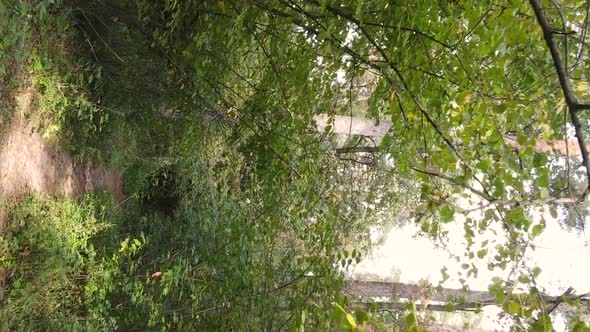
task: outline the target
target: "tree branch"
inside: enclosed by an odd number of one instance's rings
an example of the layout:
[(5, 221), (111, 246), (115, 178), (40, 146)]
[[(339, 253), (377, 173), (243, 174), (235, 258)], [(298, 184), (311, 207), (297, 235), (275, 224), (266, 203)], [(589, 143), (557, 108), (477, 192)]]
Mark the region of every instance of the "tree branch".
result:
[(374, 153), (378, 151), (380, 147), (368, 146), (362, 146), (358, 147), (349, 147), (337, 148), (336, 150), (336, 154), (357, 153)]
[(582, 157), (582, 165), (586, 168), (587, 186), (584, 194), (580, 197), (580, 201), (584, 200), (590, 191), (590, 160), (587, 147), (583, 137), (581, 121), (578, 116), (577, 112), (581, 110), (590, 109), (590, 105), (584, 104), (580, 104), (577, 99), (575, 93), (570, 84), (566, 68), (563, 61), (557, 45), (554, 39), (554, 30), (549, 23), (545, 15), (545, 12), (539, 0), (529, 0), (539, 24), (543, 32), (543, 35), (552, 57), (555, 70), (558, 76), (562, 91), (563, 91), (570, 115), (570, 119), (575, 131), (575, 135), (578, 141)]
[(493, 202), (496, 200), (488, 194), (473, 187), (463, 181), (460, 181), (453, 178), (445, 175), (433, 170), (427, 170), (412, 166), (411, 169), (415, 171), (429, 176), (436, 177), (440, 178), (449, 182), (453, 184), (464, 188), (479, 196), (489, 202)]

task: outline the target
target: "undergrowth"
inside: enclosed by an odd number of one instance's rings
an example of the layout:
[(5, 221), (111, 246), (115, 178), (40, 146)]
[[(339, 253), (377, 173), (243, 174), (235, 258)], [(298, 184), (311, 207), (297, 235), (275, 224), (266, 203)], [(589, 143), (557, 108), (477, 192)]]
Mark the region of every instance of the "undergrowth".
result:
[[(24, 110), (24, 116), (31, 121), (49, 139), (54, 141), (71, 152), (77, 144), (81, 146), (93, 137), (99, 138), (102, 127), (109, 119), (93, 94), (100, 76), (100, 68), (84, 58), (76, 44), (76, 32), (69, 19), (71, 12), (65, 9), (59, 1), (21, 1), (15, 2), (3, 1), (0, 10), (0, 30), (2, 37), (0, 44), (0, 74), (4, 74), (3, 81), (5, 99), (10, 103), (21, 89), (30, 89), (33, 93), (33, 104), (31, 110)], [(16, 115), (10, 113), (13, 107), (5, 107), (4, 112), (7, 119)], [(80, 151), (81, 156), (86, 157), (90, 155), (89, 151)]]
[[(139, 30), (130, 28), (134, 23), (134, 17), (119, 17), (123, 12), (114, 11), (102, 2), (46, 0), (20, 1), (0, 0), (0, 131), (14, 118), (15, 98), (22, 89), (29, 89), (33, 95), (33, 105), (24, 116), (46, 137), (77, 158), (122, 171), (129, 180), (125, 181), (129, 200), (116, 205), (109, 193), (101, 192), (89, 194), (80, 200), (42, 196), (25, 196), (3, 202), (3, 218), (8, 226), (0, 235), (0, 330), (58, 331), (63, 330), (114, 330), (127, 326), (147, 326), (146, 318), (159, 307), (157, 300), (143, 294), (150, 288), (148, 270), (141, 268), (137, 256), (150, 237), (158, 239), (151, 255), (163, 260), (160, 245), (175, 240), (166, 236), (171, 212), (179, 199), (174, 191), (162, 197), (161, 188), (176, 187), (162, 182), (162, 174), (173, 174), (174, 166), (167, 157), (174, 135), (178, 135), (179, 119), (163, 117), (160, 111), (165, 104), (166, 65)], [(152, 313), (151, 327), (159, 324), (163, 313)]]
[(59, 330), (86, 316), (84, 305), (88, 300), (84, 295), (90, 275), (109, 273), (105, 269), (105, 262), (93, 244), (93, 238), (108, 231), (112, 226), (115, 218), (112, 199), (108, 193), (98, 193), (84, 197), (80, 202), (69, 199), (56, 200), (47, 196), (35, 197), (25, 197), (7, 202), (8, 228), (1, 238), (0, 268), (11, 277), (7, 280), (4, 303), (0, 308), (0, 318), (3, 330)]
[(28, 55), (25, 42), (30, 35), (30, 28), (28, 24), (21, 22), (22, 15), (13, 9), (9, 3), (5, 1), (0, 1), (0, 131), (9, 123), (11, 116), (11, 112), (14, 107), (14, 97), (15, 93), (22, 85), (23, 65)]
[(162, 117), (160, 111), (165, 102), (166, 65), (157, 52), (150, 48), (149, 40), (136, 29), (129, 28), (135, 24), (133, 17), (118, 18), (119, 13), (101, 2), (87, 1), (76, 1), (70, 2), (37, 0), (29, 2), (0, 2), (0, 84), (0, 93), (2, 106), (2, 123), (6, 124), (10, 118), (14, 96), (23, 88), (30, 88), (34, 97), (32, 107), (25, 115), (48, 139), (55, 142), (64, 150), (82, 159), (124, 170), (131, 165), (165, 153), (170, 139), (169, 133), (177, 120)]
[[(170, 82), (168, 70), (173, 66), (142, 31), (132, 10), (120, 11), (120, 1), (36, 1), (15, 3), (9, 11), (15, 22), (22, 19), (28, 32), (9, 46), (22, 50), (22, 62), (28, 76), (34, 96), (34, 107), (28, 115), (47, 137), (75, 156), (121, 170), (129, 200), (116, 205), (108, 193), (89, 194), (80, 200), (46, 197), (23, 197), (8, 204), (8, 229), (2, 236), (0, 267), (9, 272), (4, 301), (0, 308), (0, 329), (45, 331), (76, 330), (84, 331), (141, 330), (273, 330), (272, 323), (281, 322), (280, 330), (297, 317), (307, 317), (307, 322), (324, 322), (331, 309), (328, 304), (342, 284), (342, 274), (332, 263), (339, 254), (342, 240), (356, 224), (337, 224), (343, 219), (335, 193), (338, 188), (327, 183), (317, 160), (301, 158), (302, 176), (277, 156), (276, 145), (288, 160), (298, 160), (300, 145), (311, 155), (323, 153), (318, 146), (306, 146), (309, 140), (291, 142), (269, 132), (244, 134), (228, 125), (199, 117), (210, 105), (190, 103), (195, 96), (180, 95), (175, 89), (178, 82)], [(307, 278), (315, 274), (323, 278)]]
[[(243, 311), (223, 312), (204, 319), (198, 312), (217, 307), (219, 298), (228, 288), (247, 297), (248, 288), (260, 282), (260, 263), (251, 257), (267, 255), (258, 248), (258, 241), (247, 241), (265, 235), (255, 231), (256, 224), (243, 225), (244, 220), (256, 220), (255, 209), (244, 204), (244, 196), (239, 189), (241, 161), (231, 157), (236, 153), (231, 147), (223, 146), (221, 133), (215, 129), (193, 135), (207, 134), (201, 145), (188, 148), (189, 159), (181, 166), (182, 174), (178, 174), (174, 188), (182, 192), (175, 210), (163, 210), (144, 198), (132, 197), (123, 204), (116, 204), (108, 192), (89, 194), (79, 200), (41, 196), (28, 196), (5, 201), (8, 228), (0, 238), (0, 270), (10, 277), (4, 283), (5, 297), (0, 306), (0, 330), (67, 331), (107, 331), (132, 329), (155, 330), (196, 330), (205, 326), (223, 326), (227, 319), (246, 326)], [(236, 273), (240, 274), (239, 283), (221, 277)], [(228, 255), (218, 255), (221, 250), (228, 251)], [(152, 188), (152, 194), (159, 192), (157, 188)]]

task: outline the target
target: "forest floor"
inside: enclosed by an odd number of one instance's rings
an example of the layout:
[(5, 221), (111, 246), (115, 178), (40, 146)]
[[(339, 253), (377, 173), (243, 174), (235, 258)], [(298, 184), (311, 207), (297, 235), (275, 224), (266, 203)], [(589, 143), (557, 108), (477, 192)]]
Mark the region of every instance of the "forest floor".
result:
[[(18, 200), (20, 196), (28, 194), (47, 194), (55, 196), (79, 197), (86, 193), (101, 189), (105, 189), (111, 192), (114, 198), (118, 201), (124, 200), (122, 175), (115, 171), (94, 167), (90, 163), (77, 160), (61, 150), (54, 144), (45, 139), (38, 129), (26, 117), (35, 111), (31, 107), (34, 93), (30, 88), (17, 92), (14, 102), (15, 106), (10, 123), (0, 130), (0, 235), (6, 232), (9, 218), (6, 206), (7, 199)], [(3, 289), (13, 274), (13, 270), (0, 268), (0, 303), (5, 295)], [(3, 244), (0, 238), (0, 249)]]
[[(22, 194), (39, 194), (44, 193), (57, 196), (79, 197), (85, 193), (100, 189), (108, 189), (117, 201), (121, 201), (124, 197), (121, 174), (115, 171), (94, 167), (88, 162), (79, 161), (60, 150), (56, 145), (47, 141), (39, 131), (25, 116), (30, 113), (34, 92), (27, 88), (17, 93), (15, 100), (16, 107), (13, 113), (11, 122), (0, 134), (0, 197), (17, 197)], [(0, 210), (0, 231), (7, 226), (2, 224), (2, 213)]]

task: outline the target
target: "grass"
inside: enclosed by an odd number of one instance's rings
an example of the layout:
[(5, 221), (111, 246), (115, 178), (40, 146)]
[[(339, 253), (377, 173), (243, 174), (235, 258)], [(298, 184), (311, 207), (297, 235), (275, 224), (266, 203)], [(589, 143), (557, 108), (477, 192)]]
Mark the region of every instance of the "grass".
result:
[(30, 37), (30, 27), (27, 20), (21, 21), (22, 16), (11, 11), (5, 2), (0, 1), (0, 130), (4, 129), (8, 124), (11, 117), (11, 112), (14, 107), (14, 97), (17, 91), (24, 83), (25, 62), (29, 52), (25, 42)]
[(20, 89), (28, 88), (35, 92), (33, 111), (25, 115), (50, 140), (56, 143), (64, 150), (82, 159), (124, 171), (133, 165), (150, 163), (153, 157), (165, 154), (171, 138), (170, 133), (177, 125), (174, 119), (162, 117), (159, 111), (166, 103), (166, 63), (150, 44), (144, 35), (136, 28), (133, 16), (126, 16), (123, 20), (116, 15), (124, 15), (101, 3), (90, 1), (76, 1), (72, 4), (62, 4), (58, 1), (36, 1), (27, 2), (0, 2), (0, 129), (9, 123), (14, 107), (14, 97)]
[[(117, 19), (115, 13), (93, 1), (78, 1), (74, 4), (39, 0), (14, 2), (0, 0), (0, 135), (14, 116), (15, 97), (21, 89), (30, 89), (34, 95), (32, 111), (25, 115), (46, 137), (77, 158), (122, 171), (126, 176), (127, 191), (131, 197), (124, 205), (116, 205), (110, 194), (105, 192), (90, 193), (79, 200), (53, 197), (24, 195), (3, 200), (0, 205), (0, 285), (4, 294), (0, 301), (0, 330), (113, 330), (118, 327), (112, 317), (126, 315), (109, 304), (128, 299), (133, 290), (113, 288), (118, 284), (128, 286), (121, 274), (132, 268), (128, 263), (145, 241), (140, 234), (144, 230), (164, 229), (166, 216), (149, 210), (157, 206), (159, 200), (175, 197), (173, 193), (163, 198), (158, 196), (162, 174), (167, 175), (174, 170), (166, 158), (178, 127), (177, 119), (162, 117), (159, 110), (165, 103), (166, 64), (137, 29), (130, 28), (133, 18)], [(146, 204), (140, 200), (147, 197)]]
[[(0, 34), (3, 38), (0, 42), (0, 80), (2, 84), (2, 108), (4, 126), (14, 115), (14, 97), (20, 89), (28, 88), (35, 92), (34, 111), (23, 115), (33, 121), (37, 127), (42, 128), (47, 137), (66, 146), (72, 131), (80, 131), (88, 135), (94, 134), (99, 129), (96, 125), (105, 120), (97, 116), (98, 109), (91, 99), (92, 83), (98, 69), (73, 52), (75, 48), (75, 34), (67, 19), (67, 13), (60, 12), (58, 6), (49, 1), (34, 1), (30, 2), (15, 2), (8, 6), (4, 1), (0, 6)], [(73, 119), (78, 119), (76, 127), (71, 125)]]
[(4, 280), (4, 286), (11, 285), (6, 290), (4, 305), (0, 307), (0, 321), (4, 324), (0, 329), (5, 330), (55, 330), (63, 327), (60, 322), (70, 321), (81, 314), (80, 309), (84, 302), (84, 286), (89, 274), (100, 273), (100, 259), (92, 242), (92, 238), (110, 229), (113, 216), (114, 204), (108, 193), (98, 193), (84, 197), (80, 202), (66, 198), (57, 200), (46, 196), (24, 196), (5, 203), (8, 225), (1, 242), (0, 268), (11, 280)]

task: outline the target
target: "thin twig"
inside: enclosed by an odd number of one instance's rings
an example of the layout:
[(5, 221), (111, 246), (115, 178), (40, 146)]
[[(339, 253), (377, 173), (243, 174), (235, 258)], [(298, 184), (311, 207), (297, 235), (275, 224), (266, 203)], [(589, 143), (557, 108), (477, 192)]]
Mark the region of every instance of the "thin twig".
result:
[(114, 51), (102, 37), (97, 31), (92, 23), (86, 14), (84, 10), (80, 9), (81, 14), (82, 14), (87, 21), (91, 28), (99, 39), (100, 39), (105, 46), (117, 59), (123, 63), (125, 63), (125, 61)]
[(464, 188), (479, 196), (487, 201), (492, 202), (496, 200), (486, 193), (475, 188), (471, 186), (463, 181), (460, 181), (436, 171), (432, 170), (423, 169), (416, 167), (412, 166), (411, 169), (419, 173), (435, 177), (437, 177)]

